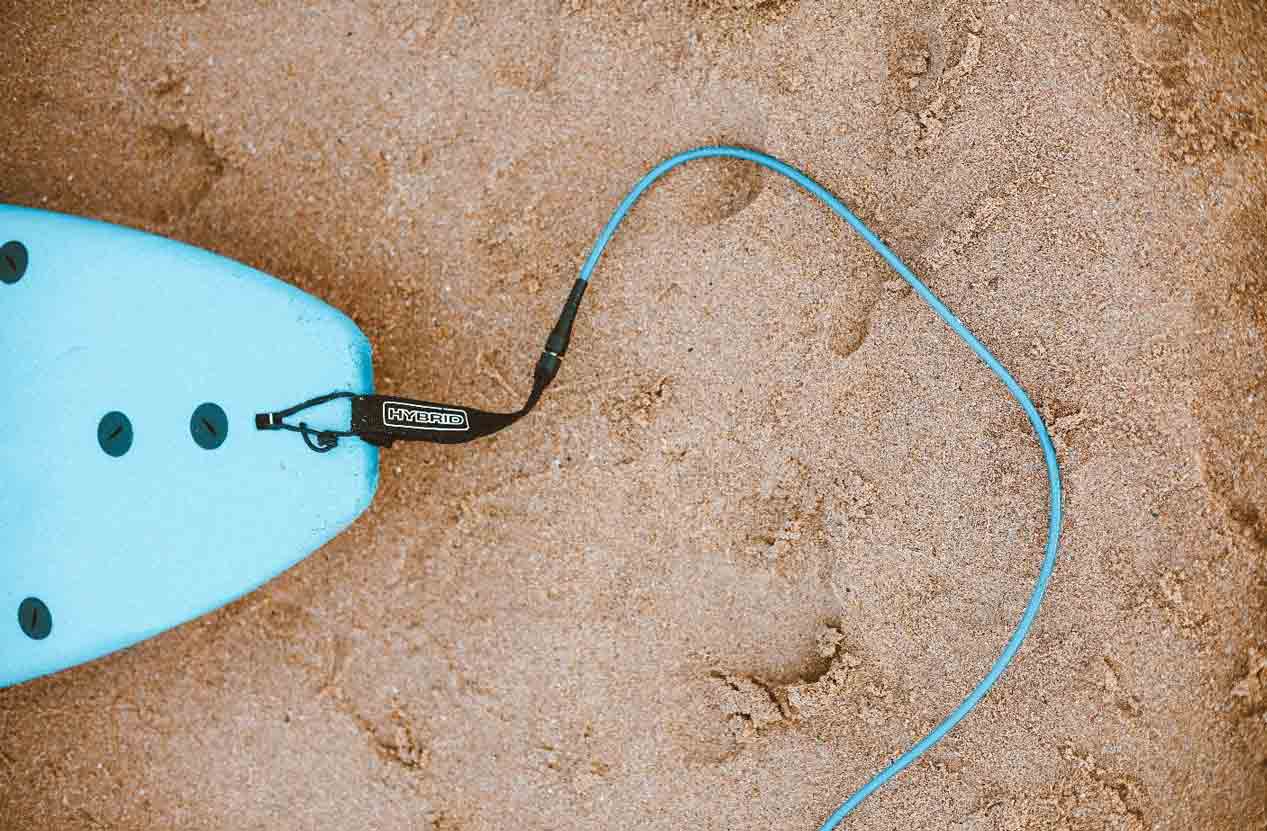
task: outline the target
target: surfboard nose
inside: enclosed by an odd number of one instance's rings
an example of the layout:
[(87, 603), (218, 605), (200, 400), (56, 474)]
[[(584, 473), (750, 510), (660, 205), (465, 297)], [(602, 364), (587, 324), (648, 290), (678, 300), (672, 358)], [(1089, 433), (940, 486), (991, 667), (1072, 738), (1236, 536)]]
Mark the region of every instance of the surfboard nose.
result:
[[(369, 506), (377, 486), (378, 450), (364, 442), (347, 442), (323, 457), (254, 429), (254, 413), (333, 389), (373, 393), (370, 343), (349, 318), (308, 294), (247, 266), (187, 245), (105, 223), (0, 204), (0, 351), (13, 359), (0, 362), (0, 411), (6, 415), (0, 446), (0, 686), (11, 685), (99, 657), (208, 612), (248, 592), (298, 562), (350, 524)], [(333, 411), (322, 417), (335, 421), (349, 416)]]

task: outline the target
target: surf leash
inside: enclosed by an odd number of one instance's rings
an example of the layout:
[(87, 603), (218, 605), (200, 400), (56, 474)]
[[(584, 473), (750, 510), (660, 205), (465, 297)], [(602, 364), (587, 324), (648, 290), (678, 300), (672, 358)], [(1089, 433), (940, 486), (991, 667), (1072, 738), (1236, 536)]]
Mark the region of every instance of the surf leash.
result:
[[(588, 276), (577, 280), (536, 365), (532, 390), (522, 408), (510, 413), (490, 412), (471, 407), (437, 403), (399, 397), (338, 392), (323, 395), (277, 412), (256, 414), (256, 428), (262, 430), (284, 430), (300, 433), (310, 448), (318, 452), (328, 452), (336, 447), (340, 438), (356, 437), (376, 446), (389, 448), (397, 441), (421, 441), (446, 444), (464, 443), (501, 431), (529, 413), (537, 404), (545, 390), (557, 375), (570, 341), (573, 326), (588, 280)], [(342, 398), (351, 399), (351, 426), (347, 431), (316, 430), (303, 421), (293, 425), (286, 420), (306, 410)]]
[[(354, 436), (380, 447), (389, 447), (396, 441), (423, 441), (448, 444), (465, 442), (503, 430), (530, 412), (556, 376), (567, 351), (576, 314), (595, 267), (621, 222), (644, 192), (664, 174), (691, 160), (711, 158), (730, 158), (748, 161), (786, 177), (816, 198), (858, 233), (1000, 380), (1027, 417), (1041, 447), (1047, 471), (1049, 494), (1048, 525), (1043, 559), (1028, 602), (1013, 633), (987, 673), (955, 709), (916, 744), (896, 758), (846, 800), (822, 824), (818, 831), (833, 831), (864, 800), (924, 754), (956, 726), (982, 700), (1010, 664), (1031, 629), (1048, 586), (1057, 556), (1061, 518), (1061, 479), (1056, 453), (1042, 418), (1018, 382), (969, 329), (933, 293), (861, 220), (830, 192), (801, 171), (765, 153), (733, 146), (710, 146), (689, 150), (663, 161), (643, 177), (621, 202), (592, 247), (536, 366), (532, 390), (523, 406), (513, 413), (494, 413), (472, 408), (395, 397), (336, 392), (281, 411), (256, 415), (256, 427), (262, 430), (287, 430), (300, 433), (309, 447), (321, 453), (333, 449), (341, 438)], [(304, 410), (340, 398), (351, 399), (351, 425), (349, 431), (316, 431), (305, 423), (293, 424), (286, 421)]]

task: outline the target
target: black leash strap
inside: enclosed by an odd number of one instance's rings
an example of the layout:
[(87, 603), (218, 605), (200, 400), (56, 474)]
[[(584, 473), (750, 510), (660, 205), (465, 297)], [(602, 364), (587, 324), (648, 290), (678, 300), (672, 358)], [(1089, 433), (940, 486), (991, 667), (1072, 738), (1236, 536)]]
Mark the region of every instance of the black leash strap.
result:
[[(258, 430), (282, 430), (300, 433), (310, 449), (323, 453), (335, 448), (340, 438), (357, 437), (375, 446), (389, 448), (397, 441), (421, 441), (445, 444), (463, 443), (495, 433), (513, 424), (532, 410), (557, 374), (569, 343), (573, 325), (587, 282), (577, 279), (535, 368), (533, 387), (526, 402), (519, 410), (509, 413), (494, 413), (471, 407), (437, 403), (394, 396), (357, 394), (350, 392), (335, 392), (317, 397), (280, 411), (259, 414), (254, 418)], [(293, 425), (285, 420), (311, 408), (342, 398), (351, 400), (351, 423), (348, 431), (316, 430), (303, 421)]]

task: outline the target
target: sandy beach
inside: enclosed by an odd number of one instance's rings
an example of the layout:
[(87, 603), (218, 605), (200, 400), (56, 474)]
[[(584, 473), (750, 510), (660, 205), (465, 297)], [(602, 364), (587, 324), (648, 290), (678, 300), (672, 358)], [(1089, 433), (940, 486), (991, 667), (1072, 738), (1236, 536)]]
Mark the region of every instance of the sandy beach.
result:
[[(1013, 668), (951, 736), (848, 819), (841, 828), (967, 831), (1248, 831), (1267, 828), (1267, 9), (1261, 0), (1059, 2), (730, 0), (490, 2), (131, 0), (106, 4), (10, 0), (0, 81), (0, 201), (94, 217), (189, 242), (271, 273), (347, 312), (373, 341), (378, 389), (502, 410), (521, 403), (543, 340), (593, 240), (627, 189), (658, 160), (696, 145), (728, 143), (764, 150), (801, 167), (850, 205), (985, 342), (1030, 393), (1052, 431), (1067, 487), (1061, 554), (1045, 605)], [(840, 801), (940, 720), (986, 672), (1019, 618), (1041, 562), (1048, 496), (1041, 453), (1024, 417), (991, 374), (849, 228), (787, 181), (739, 161), (700, 161), (673, 173), (637, 206), (598, 268), (559, 380), (532, 416), (493, 438), (466, 446), (410, 445), (383, 453), (377, 501), (351, 529), (280, 578), (222, 610), (95, 663), (0, 692), (0, 831), (105, 829), (813, 831)]]

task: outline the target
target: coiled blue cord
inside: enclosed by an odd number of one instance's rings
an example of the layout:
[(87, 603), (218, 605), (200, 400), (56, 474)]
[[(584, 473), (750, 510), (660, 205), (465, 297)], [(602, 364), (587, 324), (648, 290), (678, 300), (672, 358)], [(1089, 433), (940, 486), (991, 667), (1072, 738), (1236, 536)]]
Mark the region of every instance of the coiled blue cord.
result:
[(663, 161), (643, 177), (620, 204), (604, 228), (579, 273), (579, 280), (587, 284), (605, 248), (632, 206), (655, 181), (677, 166), (696, 159), (724, 157), (746, 160), (783, 175), (820, 200), (859, 234), (909, 285), (1003, 383), (1029, 419), (1043, 452), (1049, 483), (1049, 522), (1044, 556), (1034, 588), (1015, 631), (985, 677), (952, 712), (925, 737), (882, 770), (837, 808), (820, 827), (819, 831), (831, 831), (868, 796), (884, 785), (939, 741), (963, 719), (989, 691), (1008, 666), (1031, 628), (1048, 585), (1056, 560), (1061, 519), (1061, 481), (1056, 454), (1043, 420), (1027, 395), (1007, 370), (906, 265), (860, 220), (836, 197), (801, 171), (767, 154), (732, 146), (706, 146), (686, 151)]

